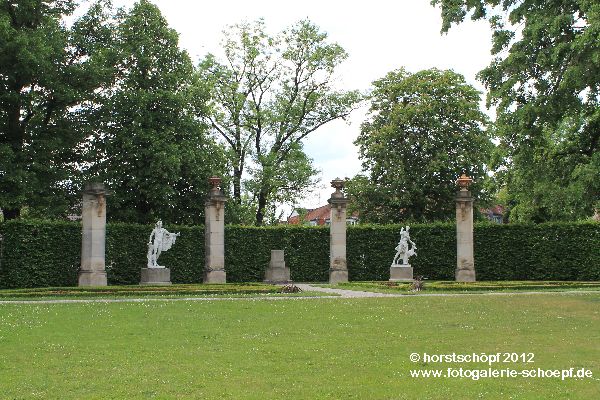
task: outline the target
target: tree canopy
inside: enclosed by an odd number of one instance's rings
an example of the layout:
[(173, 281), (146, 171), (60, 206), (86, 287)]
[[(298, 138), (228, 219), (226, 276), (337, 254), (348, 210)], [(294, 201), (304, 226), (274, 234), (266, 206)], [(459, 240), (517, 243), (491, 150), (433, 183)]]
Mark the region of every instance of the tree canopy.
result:
[(88, 12), (68, 27), (61, 21), (63, 17), (71, 15), (76, 3), (68, 0), (58, 1), (22, 0), (17, 2), (4, 1), (0, 5), (0, 205), (5, 219), (17, 218), (24, 207), (29, 207), (31, 213), (40, 212), (47, 216), (64, 215), (69, 205), (69, 196), (78, 177), (77, 165), (82, 162), (81, 144), (85, 135), (82, 127), (85, 123), (80, 112), (82, 104), (94, 97), (94, 91), (102, 88), (111, 78), (110, 58), (105, 45), (110, 42), (110, 28), (100, 2), (92, 5)]
[(408, 220), (427, 221), (450, 219), (453, 215), (456, 180), (463, 171), (473, 177), (478, 184), (473, 187), (474, 194), (479, 196), (485, 175), (484, 167), (492, 145), (483, 127), (487, 119), (479, 109), (480, 92), (465, 82), (462, 76), (454, 72), (431, 69), (412, 74), (403, 69), (399, 69), (374, 82), (369, 118), (362, 126), (360, 134), (355, 143), (359, 148), (364, 171), (348, 183), (348, 191), (354, 202), (353, 208), (359, 209), (363, 222), (396, 223)]
[(592, 215), (594, 205), (599, 206), (600, 190), (600, 109), (600, 2), (593, 0), (569, 0), (548, 2), (543, 0), (433, 0), (432, 4), (441, 6), (443, 21), (442, 31), (446, 33), (453, 23), (461, 23), (469, 13), (472, 19), (488, 19), (493, 29), (492, 53), (495, 57), (490, 65), (479, 73), (479, 77), (488, 89), (488, 104), (497, 106), (497, 119), (494, 130), (501, 141), (495, 157), (496, 181), (505, 192), (513, 220), (542, 222), (547, 220), (584, 218)]
[(241, 205), (246, 198), (255, 210), (255, 224), (262, 225), (267, 212), (275, 202), (294, 201), (313, 185), (313, 178), (316, 172), (311, 159), (304, 153), (302, 139), (331, 121), (348, 116), (360, 99), (359, 92), (336, 90), (334, 86), (334, 70), (348, 55), (338, 44), (327, 42), (327, 35), (308, 21), (301, 21), (276, 36), (267, 35), (262, 20), (252, 24), (244, 23), (229, 28), (223, 44), (226, 60), (220, 61), (212, 55), (207, 56), (198, 67), (202, 80), (210, 83), (212, 110), (205, 117), (229, 149), (228, 156), (233, 174), (233, 192), (234, 202)]
[(115, 32), (116, 73), (113, 85), (101, 94), (98, 107), (92, 110), (94, 136), (89, 147), (90, 165), (88, 176), (104, 181), (113, 190), (110, 215), (112, 219), (145, 223), (161, 218), (178, 223), (199, 223), (203, 222), (204, 206), (202, 199), (207, 193), (207, 178), (213, 174), (223, 174), (225, 163), (223, 152), (207, 134), (207, 128), (193, 116), (202, 109), (208, 95), (198, 90), (194, 83), (193, 65), (187, 53), (178, 47), (178, 34), (170, 28), (158, 8), (145, 0), (141, 0), (127, 13), (122, 14)]

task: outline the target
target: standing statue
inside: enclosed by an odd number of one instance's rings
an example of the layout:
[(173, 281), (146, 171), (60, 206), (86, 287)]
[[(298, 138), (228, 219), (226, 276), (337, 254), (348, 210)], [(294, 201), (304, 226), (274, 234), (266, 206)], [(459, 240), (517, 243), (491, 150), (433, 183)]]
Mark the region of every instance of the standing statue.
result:
[(175, 244), (176, 238), (181, 233), (171, 233), (162, 227), (162, 221), (159, 220), (150, 235), (148, 245), (148, 252), (147, 256), (148, 260), (147, 268), (166, 268), (163, 266), (159, 266), (157, 261), (162, 251), (167, 251)]
[[(393, 265), (398, 265), (398, 262), (401, 258), (402, 262), (402, 265), (408, 265), (409, 258), (414, 255), (415, 257), (417, 254), (415, 250), (417, 249), (415, 244), (410, 238), (409, 231), (410, 227), (406, 225), (406, 229), (402, 227), (400, 234), (400, 240), (398, 244), (395, 249), (397, 252), (395, 256), (393, 261)], [(413, 247), (409, 249), (409, 245)]]

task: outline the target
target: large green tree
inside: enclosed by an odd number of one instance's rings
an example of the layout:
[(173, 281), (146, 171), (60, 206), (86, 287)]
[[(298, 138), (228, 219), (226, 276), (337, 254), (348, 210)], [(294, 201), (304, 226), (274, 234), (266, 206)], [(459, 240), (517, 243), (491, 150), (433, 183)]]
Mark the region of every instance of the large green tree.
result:
[(486, 175), (485, 167), (492, 145), (484, 128), (486, 117), (479, 109), (480, 94), (476, 89), (466, 83), (461, 75), (453, 72), (434, 69), (426, 70), (412, 74), (403, 69), (399, 69), (374, 82), (371, 98), (370, 114), (355, 143), (359, 148), (364, 171), (348, 182), (348, 191), (353, 201), (353, 208), (359, 210), (363, 221), (381, 223), (396, 223), (409, 220), (416, 221), (429, 221), (450, 219), (454, 212), (455, 181), (463, 171), (472, 176), (477, 184), (472, 187), (475, 196), (479, 196)]
[(443, 21), (442, 31), (446, 33), (453, 23), (461, 23), (468, 14), (473, 19), (488, 19), (493, 29), (492, 48), (493, 62), (478, 75), (488, 90), (488, 103), (497, 106), (496, 133), (501, 140), (495, 160), (498, 171), (496, 178), (511, 208), (510, 220), (537, 221), (584, 218), (591, 215), (593, 204), (600, 205), (600, 97), (600, 3), (596, 0), (565, 0), (557, 1), (535, 0), (433, 0), (432, 4), (441, 6)]
[(75, 1), (14, 0), (0, 2), (0, 205), (5, 219), (17, 218), (25, 206), (32, 212), (50, 216), (66, 213), (69, 205), (69, 197), (78, 174), (78, 166), (81, 161), (81, 145), (85, 136), (80, 105), (93, 99), (94, 92), (110, 81), (111, 73), (110, 47), (111, 29), (105, 5), (101, 2), (92, 5), (88, 12), (68, 27), (62, 20), (75, 10)]
[(286, 201), (292, 202), (312, 186), (315, 169), (303, 150), (302, 142), (305, 137), (331, 121), (347, 117), (361, 97), (357, 91), (336, 90), (334, 86), (334, 70), (348, 55), (338, 44), (327, 42), (327, 35), (308, 21), (301, 21), (279, 34), (272, 37), (266, 33), (262, 20), (252, 24), (240, 24), (229, 28), (224, 41), (225, 60), (219, 61), (211, 54), (200, 63), (199, 70), (203, 82), (209, 82), (212, 89), (212, 110), (207, 120), (229, 149), (228, 157), (233, 173), (233, 192), (234, 202), (241, 205), (244, 199), (249, 199), (255, 208), (255, 224), (263, 225), (266, 212), (277, 202)]
[(103, 92), (101, 106), (91, 110), (95, 119), (93, 139), (89, 146), (90, 166), (88, 176), (104, 181), (114, 191), (110, 200), (110, 217), (115, 220), (145, 223), (160, 218), (179, 223), (202, 223), (204, 209), (203, 199), (208, 189), (207, 178), (213, 174), (222, 174), (224, 170), (224, 157), (221, 148), (207, 136), (207, 127), (196, 119), (195, 114), (204, 112), (204, 104), (208, 96), (194, 74), (192, 62), (186, 52), (178, 47), (178, 33), (170, 28), (158, 8), (146, 0), (141, 0), (135, 4), (129, 12), (120, 15), (115, 40), (115, 50), (118, 55), (116, 79), (110, 89)]

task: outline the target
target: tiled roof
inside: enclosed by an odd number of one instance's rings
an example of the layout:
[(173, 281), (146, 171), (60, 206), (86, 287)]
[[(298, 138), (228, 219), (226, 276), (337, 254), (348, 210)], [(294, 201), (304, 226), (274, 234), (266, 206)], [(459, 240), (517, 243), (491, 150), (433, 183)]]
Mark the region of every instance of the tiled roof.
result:
[[(307, 213), (304, 218), (304, 222), (316, 221), (317, 225), (324, 225), (326, 221), (330, 218), (331, 212), (331, 206), (332, 205), (328, 204), (315, 209), (309, 209)], [(290, 224), (299, 224), (300, 215), (296, 215), (288, 218), (287, 223)], [(358, 212), (354, 212), (351, 216), (358, 219)]]

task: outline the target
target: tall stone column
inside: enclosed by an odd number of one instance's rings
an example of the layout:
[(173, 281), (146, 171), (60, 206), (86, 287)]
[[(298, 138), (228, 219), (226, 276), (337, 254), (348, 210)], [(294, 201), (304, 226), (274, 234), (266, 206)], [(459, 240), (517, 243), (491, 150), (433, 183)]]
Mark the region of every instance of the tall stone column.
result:
[(107, 286), (107, 277), (105, 269), (105, 248), (106, 226), (106, 197), (107, 193), (102, 183), (90, 183), (85, 185), (83, 193), (82, 210), (82, 239), (81, 264), (78, 276), (78, 286)]
[(344, 187), (344, 181), (338, 178), (331, 182), (332, 187), (336, 189), (328, 201), (331, 206), (330, 225), (330, 259), (329, 284), (336, 284), (340, 282), (348, 282), (348, 274), (346, 254), (346, 210), (349, 199), (345, 198), (342, 190)]
[(203, 283), (226, 283), (226, 277), (224, 257), (224, 207), (227, 200), (223, 194), (220, 187), (221, 179), (217, 177), (212, 177), (208, 179), (211, 186), (208, 198), (205, 203), (205, 265), (203, 279)]
[(456, 221), (457, 243), (457, 266), (455, 276), (457, 282), (474, 282), (476, 279), (474, 263), (473, 228), (473, 200), (468, 189), (473, 180), (464, 174), (456, 181), (461, 189), (457, 192), (456, 201)]

